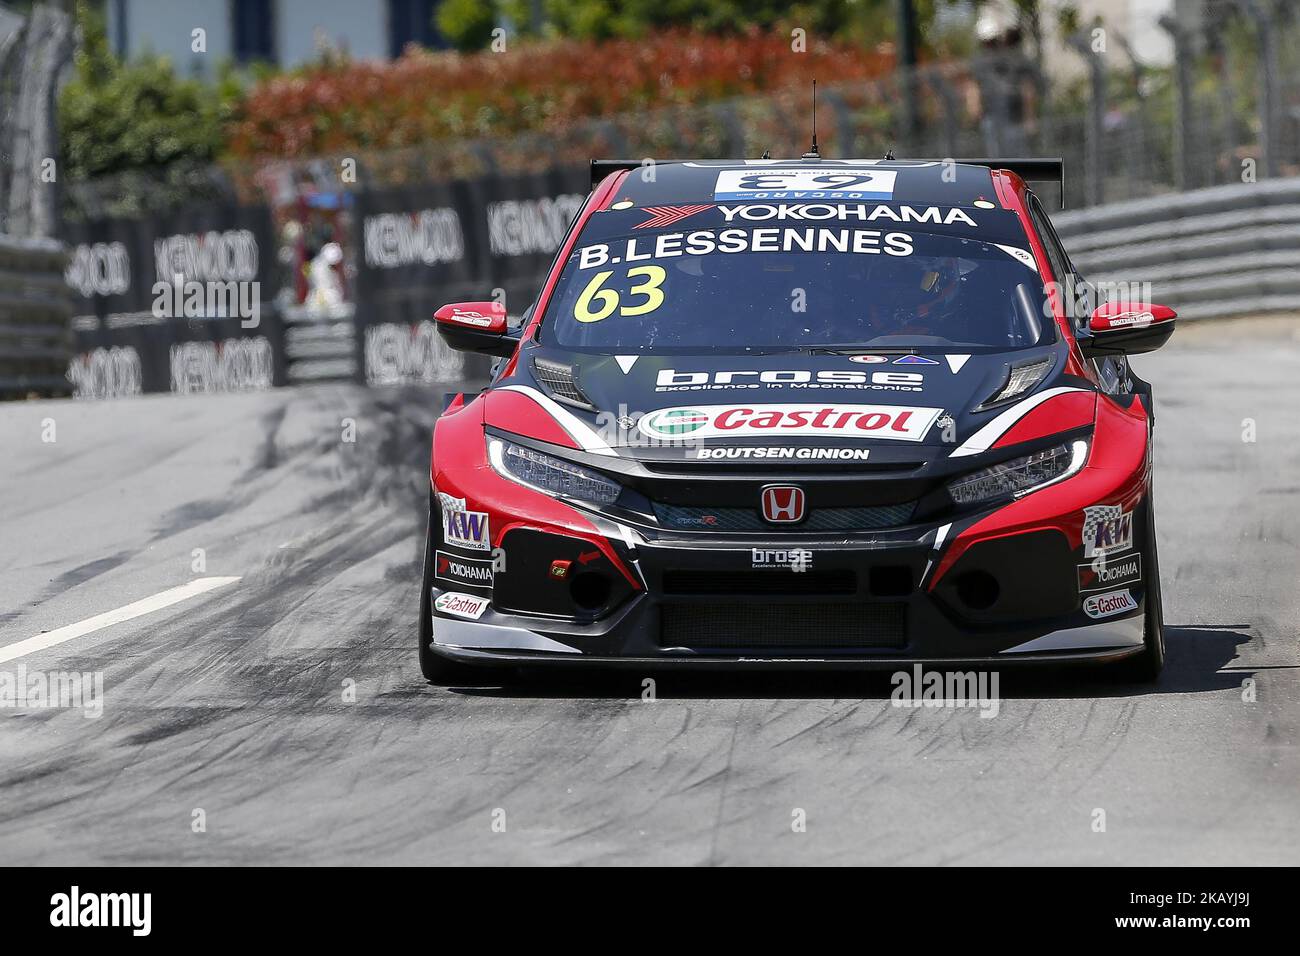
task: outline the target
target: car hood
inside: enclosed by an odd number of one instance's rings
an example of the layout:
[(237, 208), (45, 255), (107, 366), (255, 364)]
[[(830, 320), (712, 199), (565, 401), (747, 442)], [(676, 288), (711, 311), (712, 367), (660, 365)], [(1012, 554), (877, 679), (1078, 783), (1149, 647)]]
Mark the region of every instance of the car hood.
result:
[[(487, 404), (486, 424), (543, 441), (553, 440), (555, 420), (572, 435), (578, 426), (593, 430), (612, 453), (644, 460), (681, 457), (683, 448), (803, 447), (871, 449), (872, 459), (931, 457), (934, 448), (962, 443), (1014, 401), (986, 409), (980, 407), (1005, 386), (1012, 368), (1047, 360), (1051, 363), (1042, 379), (1018, 397), (1023, 398), (1054, 388), (1094, 391), (1092, 383), (1064, 373), (1066, 350), (1061, 344), (989, 354), (952, 351), (882, 352), (866, 355), (815, 353), (602, 355), (532, 346), (522, 350), (514, 374), (495, 383)], [(491, 399), (508, 391), (533, 398), (548, 414), (520, 416), (517, 402)]]

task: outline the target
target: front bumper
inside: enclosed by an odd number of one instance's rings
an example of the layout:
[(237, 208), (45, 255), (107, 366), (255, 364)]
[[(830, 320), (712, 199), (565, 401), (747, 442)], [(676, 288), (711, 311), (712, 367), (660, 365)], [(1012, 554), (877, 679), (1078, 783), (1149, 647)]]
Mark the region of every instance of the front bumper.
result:
[[(933, 576), (951, 526), (887, 533), (870, 540), (786, 539), (774, 548), (772, 540), (645, 539), (633, 534), (606, 538), (641, 587), (618, 592), (614, 608), (582, 617), (514, 611), (522, 576), (539, 589), (564, 587), (547, 579), (548, 570), (537, 554), (578, 554), (590, 544), (576, 537), (567, 551), (564, 535), (531, 532), (525, 548), (514, 548), (508, 532), (503, 541), (509, 573), (497, 577), (493, 603), (474, 621), (435, 613), (433, 647), (448, 657), (474, 663), (540, 663), (666, 666), (895, 667), (910, 664), (1001, 664), (1116, 660), (1142, 651), (1145, 596), (1140, 584), (1130, 585), (1134, 609), (1099, 621), (1084, 614), (1078, 583), (1079, 552), (1061, 532), (1041, 529), (973, 545), (936, 585)], [(985, 607), (985, 595), (959, 585), (983, 574), (993, 577), (999, 596)], [(614, 574), (603, 557), (583, 570)]]

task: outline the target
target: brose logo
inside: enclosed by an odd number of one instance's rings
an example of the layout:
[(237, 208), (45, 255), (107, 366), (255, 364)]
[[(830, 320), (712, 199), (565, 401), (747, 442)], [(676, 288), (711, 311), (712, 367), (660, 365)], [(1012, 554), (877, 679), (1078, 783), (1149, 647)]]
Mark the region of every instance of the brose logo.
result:
[(50, 925), (54, 927), (129, 927), (136, 937), (148, 936), (151, 931), (151, 893), (81, 893), (79, 887), (74, 884), (69, 893), (56, 893), (51, 898)]
[(638, 423), (639, 430), (650, 438), (669, 441), (721, 437), (818, 435), (836, 437), (862, 437), (920, 442), (941, 412), (940, 408), (871, 405), (761, 404), (748, 406), (726, 405), (668, 408), (642, 416)]
[(810, 549), (799, 548), (781, 549), (762, 549), (756, 548), (751, 550), (751, 566), (757, 568), (763, 567), (778, 568), (788, 568), (794, 570), (807, 570), (812, 567), (813, 553)]
[(922, 391), (924, 383), (924, 375), (913, 372), (846, 370), (773, 370), (681, 371), (670, 368), (658, 371), (655, 391), (682, 391), (772, 388), (837, 388), (903, 391)]

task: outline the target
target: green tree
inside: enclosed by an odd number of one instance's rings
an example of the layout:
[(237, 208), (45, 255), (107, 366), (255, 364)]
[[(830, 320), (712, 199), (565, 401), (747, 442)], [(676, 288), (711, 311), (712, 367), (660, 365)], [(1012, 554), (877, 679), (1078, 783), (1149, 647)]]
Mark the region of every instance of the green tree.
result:
[(497, 0), (445, 0), (439, 6), (435, 16), (435, 24), (440, 32), (455, 47), (465, 53), (484, 49), (491, 40), (492, 31), (496, 27), (500, 4)]
[[(878, 10), (889, 10), (891, 0), (706, 0), (540, 0), (545, 32), (584, 39), (633, 38), (655, 29), (678, 28), (711, 33), (739, 32), (750, 26), (769, 28), (779, 23), (803, 27), (811, 33), (824, 36), (841, 34)], [(533, 32), (532, 13), (535, 0), (500, 0), (502, 13), (523, 33)]]
[(83, 179), (126, 171), (157, 171), (181, 162), (197, 164), (214, 161), (223, 147), (225, 125), (237, 109), (241, 87), (233, 74), (226, 71), (216, 85), (177, 76), (168, 58), (148, 55), (124, 64), (116, 59), (109, 48), (101, 15), (83, 0), (76, 11), (82, 40), (75, 59), (74, 76), (61, 91), (59, 103), (59, 127), (62, 158), (61, 166), (70, 179)]

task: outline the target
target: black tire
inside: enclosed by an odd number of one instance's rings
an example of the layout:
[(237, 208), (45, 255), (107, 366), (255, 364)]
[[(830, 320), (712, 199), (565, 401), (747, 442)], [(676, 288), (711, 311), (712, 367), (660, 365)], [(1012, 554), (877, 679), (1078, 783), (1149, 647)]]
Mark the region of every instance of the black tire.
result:
[(1147, 544), (1143, 556), (1147, 577), (1146, 605), (1144, 615), (1144, 646), (1141, 653), (1125, 659), (1110, 667), (1112, 676), (1124, 681), (1134, 683), (1151, 683), (1157, 681), (1164, 667), (1166, 655), (1163, 610), (1154, 517), (1154, 501), (1149, 490), (1146, 510), (1145, 533)]
[(433, 525), (437, 517), (434, 504), (431, 499), (424, 554), (420, 603), (419, 638), (418, 650), (421, 672), (426, 681), (441, 686), (474, 684), (482, 682), (482, 669), (448, 659), (432, 650), (432, 623), (430, 594), (434, 579)]

